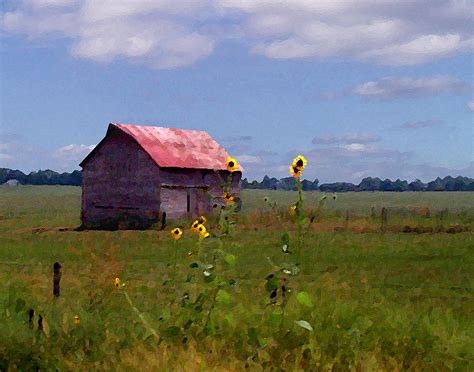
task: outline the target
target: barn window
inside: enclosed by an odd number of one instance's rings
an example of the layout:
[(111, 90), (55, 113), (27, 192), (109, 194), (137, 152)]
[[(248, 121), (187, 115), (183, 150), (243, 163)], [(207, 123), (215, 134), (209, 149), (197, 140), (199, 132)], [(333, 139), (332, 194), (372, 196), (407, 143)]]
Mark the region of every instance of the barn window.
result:
[(188, 192), (187, 197), (187, 212), (190, 212), (190, 195)]

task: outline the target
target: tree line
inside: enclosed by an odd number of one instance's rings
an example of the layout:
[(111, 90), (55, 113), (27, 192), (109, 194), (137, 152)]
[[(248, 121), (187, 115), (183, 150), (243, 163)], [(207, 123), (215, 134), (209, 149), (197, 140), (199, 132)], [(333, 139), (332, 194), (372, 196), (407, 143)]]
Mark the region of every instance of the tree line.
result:
[(0, 168), (0, 185), (5, 183), (10, 180), (17, 180), (20, 184), (27, 185), (65, 185), (80, 186), (82, 183), (82, 172), (77, 170), (76, 170), (71, 173), (66, 172), (60, 173), (50, 170), (42, 170), (31, 172), (26, 174), (19, 170), (14, 170), (6, 168)]
[[(398, 179), (394, 181), (387, 179), (383, 180), (376, 178), (369, 177), (365, 178), (357, 185), (351, 183), (345, 182), (326, 183), (320, 184), (318, 179), (311, 181), (304, 179), (302, 183), (303, 190), (308, 191), (317, 190), (327, 192), (370, 191), (394, 191), (398, 192), (409, 191), (474, 191), (474, 179), (460, 176), (456, 177), (446, 176), (427, 183), (424, 183), (418, 179), (409, 183), (408, 181)], [(20, 184), (27, 185), (65, 185), (80, 186), (82, 183), (82, 175), (81, 171), (76, 170), (70, 173), (66, 172), (60, 173), (50, 170), (41, 170), (27, 174), (19, 170), (14, 170), (6, 168), (0, 168), (0, 185), (5, 183), (10, 180), (17, 180)], [(242, 189), (296, 190), (295, 183), (293, 177), (287, 177), (279, 179), (265, 175), (261, 182), (254, 180), (250, 182), (245, 177), (242, 181)]]
[[(397, 192), (410, 191), (474, 191), (474, 179), (472, 178), (459, 176), (454, 178), (450, 176), (442, 178), (438, 177), (436, 180), (426, 183), (417, 179), (409, 183), (408, 181), (398, 179), (394, 181), (388, 179), (382, 180), (379, 178), (366, 177), (358, 185), (346, 182), (325, 183), (319, 184), (318, 178), (313, 181), (305, 180), (302, 181), (302, 186), (305, 191), (317, 190), (326, 192), (369, 191), (393, 191)], [(297, 190), (292, 176), (280, 179), (272, 178), (264, 176), (263, 180), (259, 182), (255, 180), (250, 183), (245, 177), (242, 181), (242, 188), (247, 189), (261, 189), (284, 190)]]

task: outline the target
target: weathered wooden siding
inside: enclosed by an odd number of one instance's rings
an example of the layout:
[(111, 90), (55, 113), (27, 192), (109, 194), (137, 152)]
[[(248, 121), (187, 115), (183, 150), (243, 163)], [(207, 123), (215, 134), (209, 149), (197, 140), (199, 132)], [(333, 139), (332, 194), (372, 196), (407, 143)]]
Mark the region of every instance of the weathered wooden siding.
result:
[[(212, 212), (214, 204), (222, 205), (224, 202), (222, 196), (223, 191), (221, 187), (221, 182), (226, 182), (229, 172), (220, 172), (222, 180), (211, 170), (184, 169), (163, 168), (160, 172), (161, 192), (161, 210), (166, 212), (170, 218), (175, 218), (186, 217), (193, 218), (201, 214), (207, 214)], [(237, 198), (240, 194), (240, 184), (241, 172), (234, 172), (232, 178), (232, 192)], [(188, 209), (188, 194), (189, 196), (189, 212)]]
[(159, 167), (152, 161), (147, 153), (131, 138), (117, 131), (108, 135), (92, 157), (84, 164), (83, 173), (82, 223), (85, 228), (145, 228), (158, 220), (160, 203), (159, 186)]

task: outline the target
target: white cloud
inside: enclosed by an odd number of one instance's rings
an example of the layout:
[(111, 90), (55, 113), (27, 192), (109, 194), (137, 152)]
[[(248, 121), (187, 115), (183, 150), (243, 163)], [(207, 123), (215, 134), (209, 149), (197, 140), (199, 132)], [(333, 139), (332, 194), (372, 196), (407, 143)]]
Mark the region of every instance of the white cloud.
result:
[(443, 121), (441, 120), (423, 120), (421, 121), (407, 122), (401, 125), (400, 127), (404, 129), (411, 129), (426, 128), (430, 127), (437, 126), (443, 123)]
[(362, 54), (360, 58), (382, 64), (399, 66), (404, 65), (411, 65), (429, 62), (439, 58), (452, 55), (459, 51), (464, 49), (463, 47), (468, 41), (463, 42), (459, 34), (448, 34), (444, 35), (424, 35), (410, 41), (398, 44), (391, 45), (377, 49), (370, 50)]
[(7, 154), (0, 153), (0, 160), (9, 160), (13, 158), (13, 157)]
[(237, 158), (237, 160), (243, 164), (258, 164), (262, 163), (262, 159), (261, 158), (257, 156), (247, 155), (243, 154), (245, 155), (239, 155)]
[(84, 157), (91, 151), (93, 150), (96, 145), (72, 144), (67, 145), (56, 149), (52, 154), (53, 158), (69, 161), (80, 160)]
[(125, 58), (133, 62), (142, 62), (157, 68), (174, 68), (189, 65), (210, 55), (217, 43), (232, 39), (241, 39), (253, 52), (277, 59), (311, 59), (339, 58), (388, 65), (414, 65), (473, 50), (472, 25), (473, 1), (447, 0), (434, 3), (430, 0), (402, 1), (349, 0), (337, 1), (294, 0), (290, 1), (262, 0), (24, 0), (19, 0), (10, 11), (3, 13), (2, 28), (8, 32), (26, 34), (31, 39), (58, 35), (71, 40), (70, 50), (74, 56), (104, 62)]
[(470, 102), (467, 104), (467, 106), (468, 110), (473, 111), (474, 111), (474, 101)]
[(419, 96), (432, 95), (451, 92), (460, 92), (468, 89), (469, 85), (461, 80), (450, 76), (433, 76), (435, 77), (421, 78), (417, 79), (405, 77), (387, 77), (377, 81), (370, 81), (355, 87), (352, 91), (353, 94), (360, 96), (371, 98), (380, 98), (387, 99), (408, 96)]
[[(168, 69), (189, 65), (211, 54), (214, 48), (214, 41), (212, 37), (196, 29), (193, 24), (200, 21), (200, 12), (205, 11), (207, 2), (181, 1), (182, 2), (141, 0), (132, 1), (116, 0), (107, 0), (57, 1), (48, 0), (49, 6), (39, 6), (42, 2), (38, 0), (31, 1), (32, 5), (27, 1), (20, 7), (3, 15), (2, 26), (6, 31), (24, 33), (32, 39), (58, 34), (72, 40), (70, 51), (73, 56), (103, 62), (110, 62), (119, 58), (126, 58), (133, 62), (141, 62), (160, 69)], [(71, 5), (72, 8), (55, 7), (55, 5)]]
[(313, 144), (327, 145), (332, 144), (363, 144), (376, 142), (380, 141), (380, 137), (372, 133), (346, 133), (338, 135), (334, 135), (316, 136), (312, 141)]

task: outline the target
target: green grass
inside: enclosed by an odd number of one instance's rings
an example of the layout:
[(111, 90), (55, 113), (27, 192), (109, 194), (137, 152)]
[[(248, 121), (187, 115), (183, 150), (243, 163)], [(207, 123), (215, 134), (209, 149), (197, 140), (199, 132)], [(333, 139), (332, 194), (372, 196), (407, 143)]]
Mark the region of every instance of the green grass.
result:
[[(247, 365), (250, 369), (365, 370), (474, 370), (473, 261), (474, 234), (469, 231), (458, 233), (412, 233), (380, 232), (378, 216), (370, 219), (370, 208), (392, 208), (388, 226), (440, 226), (435, 212), (447, 208), (450, 214), (442, 221), (444, 227), (463, 226), (472, 230), (474, 201), (473, 193), (339, 193), (337, 201), (328, 201), (325, 210), (305, 236), (299, 276), (285, 276), (290, 292), (283, 317), (280, 296), (276, 305), (271, 305), (265, 286), (267, 274), (276, 273), (276, 266), (295, 258), (281, 253), (281, 233), (288, 230), (294, 238), (295, 229), (288, 214), (279, 219), (262, 203), (263, 196), (268, 195), (283, 212), (296, 200), (296, 194), (287, 192), (244, 191), (244, 208), (233, 237), (205, 240), (199, 260), (212, 263), (217, 247), (237, 257), (235, 266), (217, 258), (217, 280), (207, 283), (201, 270), (188, 267), (198, 257), (197, 240), (188, 230), (177, 244), (171, 241), (168, 231), (72, 231), (79, 223), (80, 189), (72, 187), (22, 187), (0, 189), (0, 369), (127, 369), (243, 370)], [(52, 266), (57, 260), (63, 265), (62, 292), (59, 300), (52, 297)], [(44, 317), (48, 329), (40, 334), (34, 325), (30, 330), (26, 312), (30, 307)], [(427, 207), (433, 211), (430, 218), (404, 214), (401, 208)], [(295, 293), (308, 292), (311, 303), (307, 306), (297, 301)], [(314, 205), (321, 194), (306, 193), (305, 206)], [(127, 283), (125, 289), (115, 289), (112, 282), (117, 275)], [(295, 325), (295, 320), (306, 320), (313, 329), (312, 333)], [(352, 211), (349, 226), (344, 230), (345, 210)], [(178, 248), (177, 273), (172, 272), (174, 251)], [(215, 303), (216, 282), (225, 281)], [(71, 321), (74, 314), (80, 315), (81, 323), (75, 327)], [(209, 231), (217, 231), (216, 222), (211, 219)]]

